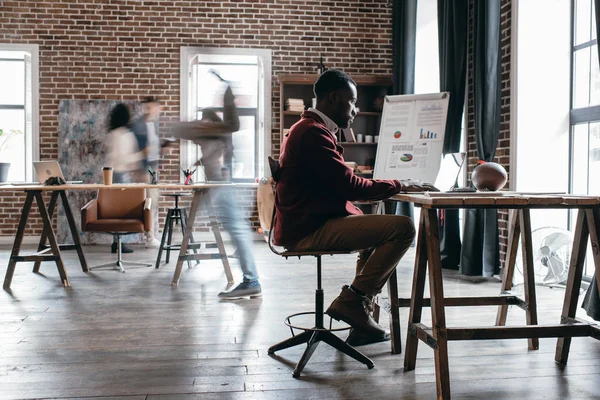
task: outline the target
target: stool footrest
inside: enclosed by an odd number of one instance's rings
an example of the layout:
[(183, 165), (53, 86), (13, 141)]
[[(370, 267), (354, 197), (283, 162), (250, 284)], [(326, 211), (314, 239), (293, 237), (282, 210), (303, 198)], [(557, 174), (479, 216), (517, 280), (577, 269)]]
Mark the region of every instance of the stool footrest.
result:
[(291, 321), (292, 318), (303, 315), (315, 315), (316, 317), (316, 312), (312, 311), (307, 312), (301, 312), (289, 315), (284, 320), (284, 324), (292, 329), (292, 335), (295, 336), (293, 329), (305, 331), (329, 331), (333, 332), (349, 330), (352, 327), (348, 326), (338, 328), (332, 328), (332, 319), (330, 316), (330, 321), (329, 328), (315, 326), (310, 328), (293, 325)]

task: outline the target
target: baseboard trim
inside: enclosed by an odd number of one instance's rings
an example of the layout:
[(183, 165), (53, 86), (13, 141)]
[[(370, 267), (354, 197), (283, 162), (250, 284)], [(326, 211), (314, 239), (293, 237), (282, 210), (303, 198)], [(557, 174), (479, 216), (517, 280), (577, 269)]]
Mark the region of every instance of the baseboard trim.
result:
[[(24, 235), (22, 244), (37, 244), (39, 243), (40, 237), (38, 236), (25, 236)], [(11, 245), (14, 243), (15, 237), (13, 236), (0, 236), (0, 245)]]

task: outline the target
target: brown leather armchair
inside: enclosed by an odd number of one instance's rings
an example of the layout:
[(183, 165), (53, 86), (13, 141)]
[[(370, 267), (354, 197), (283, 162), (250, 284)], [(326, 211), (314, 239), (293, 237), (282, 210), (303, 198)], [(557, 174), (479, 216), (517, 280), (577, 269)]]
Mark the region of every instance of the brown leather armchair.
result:
[(117, 267), (121, 272), (125, 272), (122, 265), (126, 264), (152, 266), (149, 264), (122, 260), (121, 241), (122, 235), (146, 232), (151, 231), (152, 227), (151, 199), (146, 197), (146, 190), (133, 188), (124, 190), (118, 189), (99, 189), (97, 198), (87, 203), (81, 210), (81, 231), (86, 232), (95, 232), (111, 234), (117, 239), (117, 261), (96, 266), (88, 269), (94, 269), (106, 267)]

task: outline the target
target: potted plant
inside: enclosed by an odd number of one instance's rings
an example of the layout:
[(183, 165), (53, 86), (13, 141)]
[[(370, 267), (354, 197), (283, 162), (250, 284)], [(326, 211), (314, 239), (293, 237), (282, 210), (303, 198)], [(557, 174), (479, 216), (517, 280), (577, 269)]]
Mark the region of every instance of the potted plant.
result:
[[(9, 140), (14, 137), (24, 133), (19, 129), (0, 129), (0, 156), (6, 148)], [(10, 162), (0, 162), (0, 182), (5, 182), (7, 181), (9, 166), (10, 168)]]

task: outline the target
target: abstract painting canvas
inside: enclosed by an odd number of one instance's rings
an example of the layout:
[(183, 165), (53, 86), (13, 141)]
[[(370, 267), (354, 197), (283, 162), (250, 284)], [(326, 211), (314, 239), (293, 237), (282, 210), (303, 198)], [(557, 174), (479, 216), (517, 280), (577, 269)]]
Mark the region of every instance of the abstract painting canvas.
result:
[[(109, 131), (109, 114), (113, 107), (121, 101), (115, 100), (61, 100), (59, 105), (58, 160), (66, 180), (81, 180), (85, 183), (103, 183), (102, 169), (105, 163), (106, 144)], [(82, 244), (112, 244), (113, 238), (109, 235), (86, 232), (81, 232), (79, 211), (87, 202), (96, 197), (96, 191), (67, 191), (70, 205), (80, 232)], [(70, 243), (71, 239), (67, 221), (63, 208), (59, 206), (57, 234), (59, 243)], [(143, 107), (136, 101), (123, 101), (129, 108), (132, 116), (140, 115)], [(123, 242), (130, 243), (144, 243), (144, 234), (136, 234), (123, 236)], [(154, 212), (154, 226), (157, 226), (158, 213)]]

